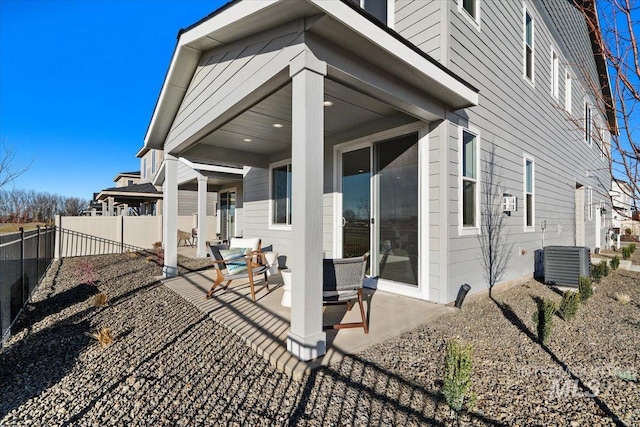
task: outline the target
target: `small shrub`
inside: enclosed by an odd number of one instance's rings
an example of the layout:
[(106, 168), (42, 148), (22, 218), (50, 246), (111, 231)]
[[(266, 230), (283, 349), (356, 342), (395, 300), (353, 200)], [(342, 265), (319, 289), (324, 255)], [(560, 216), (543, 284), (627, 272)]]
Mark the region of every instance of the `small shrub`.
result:
[(97, 340), (100, 344), (102, 348), (104, 348), (112, 344), (114, 340), (111, 330), (108, 328), (104, 327), (94, 333), (87, 333), (88, 336)]
[(632, 229), (630, 228), (625, 228), (625, 233), (628, 237), (629, 236), (632, 234)]
[(615, 299), (622, 304), (625, 305), (631, 302), (631, 298), (629, 295), (622, 293), (618, 293), (617, 291), (614, 295)]
[(153, 247), (154, 249), (158, 249), (162, 247), (162, 242), (160, 241), (158, 241), (153, 243)]
[(106, 293), (102, 292), (100, 292), (94, 296), (94, 306), (98, 307), (107, 305), (108, 298), (107, 297)]
[(547, 344), (553, 328), (553, 318), (557, 310), (557, 305), (552, 301), (544, 299), (538, 302), (538, 307), (533, 316), (533, 319), (537, 327), (538, 339), (543, 344)]
[(579, 308), (580, 298), (579, 294), (577, 292), (569, 291), (564, 292), (562, 300), (558, 311), (561, 317), (566, 321), (571, 321), (577, 312), (578, 308)]
[(465, 407), (465, 400), (467, 403), (467, 409), (473, 406), (474, 397), (471, 388), (471, 377), (473, 369), (472, 362), (473, 349), (471, 345), (461, 345), (457, 340), (451, 340), (446, 343), (445, 374), (443, 389), (443, 394), (450, 408), (457, 414)]
[(593, 294), (593, 288), (591, 280), (589, 277), (581, 276), (580, 275), (579, 280), (578, 290), (580, 297), (581, 301), (585, 301), (590, 298)]
[(620, 261), (619, 257), (615, 256), (610, 261), (610, 266), (612, 270), (615, 270), (619, 268)]
[(633, 254), (634, 253), (636, 249), (636, 245), (635, 243), (631, 243), (629, 246), (630, 254)]
[(624, 260), (625, 260), (629, 259), (631, 255), (631, 251), (629, 246), (624, 246), (626, 247), (622, 247), (622, 255)]
[(608, 262), (606, 260), (602, 260), (599, 264), (601, 268), (602, 273), (604, 277), (608, 276), (610, 272), (610, 270)]
[(76, 268), (76, 275), (79, 281), (84, 284), (95, 285), (98, 279), (98, 276), (94, 266), (90, 261), (86, 260), (82, 260), (77, 263)]
[(602, 278), (603, 274), (602, 268), (600, 264), (592, 264), (591, 269), (591, 276), (595, 282), (599, 282)]

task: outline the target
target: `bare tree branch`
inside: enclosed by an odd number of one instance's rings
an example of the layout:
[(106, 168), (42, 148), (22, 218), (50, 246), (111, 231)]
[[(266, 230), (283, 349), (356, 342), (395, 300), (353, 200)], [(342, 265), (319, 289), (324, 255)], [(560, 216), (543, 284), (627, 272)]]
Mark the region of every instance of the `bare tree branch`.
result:
[(8, 145), (4, 142), (0, 142), (0, 188), (14, 180), (26, 172), (32, 163), (21, 167), (15, 165), (15, 159), (16, 153), (13, 147)]

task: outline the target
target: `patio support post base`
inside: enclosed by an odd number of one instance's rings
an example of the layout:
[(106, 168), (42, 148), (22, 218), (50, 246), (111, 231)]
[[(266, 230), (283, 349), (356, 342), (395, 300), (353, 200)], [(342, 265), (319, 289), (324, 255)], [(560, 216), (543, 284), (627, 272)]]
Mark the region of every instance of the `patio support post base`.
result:
[(289, 331), (287, 338), (287, 350), (301, 361), (307, 361), (312, 360), (326, 354), (326, 335), (324, 332), (311, 337), (301, 337)]

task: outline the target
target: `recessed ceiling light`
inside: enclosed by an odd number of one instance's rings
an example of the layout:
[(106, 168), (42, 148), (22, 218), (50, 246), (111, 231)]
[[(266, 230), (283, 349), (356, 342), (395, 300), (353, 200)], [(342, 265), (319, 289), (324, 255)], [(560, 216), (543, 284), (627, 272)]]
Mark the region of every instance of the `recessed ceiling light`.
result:
[(277, 123), (273, 124), (273, 127), (276, 128), (282, 128), (283, 126), (283, 125), (279, 123)]
[(359, 169), (358, 171), (359, 173), (363, 173), (364, 172), (363, 169)]
[(249, 138), (246, 138), (242, 141), (246, 142), (250, 142), (253, 141)]
[(333, 102), (331, 101), (324, 101), (323, 104), (325, 107), (329, 107), (333, 105)]

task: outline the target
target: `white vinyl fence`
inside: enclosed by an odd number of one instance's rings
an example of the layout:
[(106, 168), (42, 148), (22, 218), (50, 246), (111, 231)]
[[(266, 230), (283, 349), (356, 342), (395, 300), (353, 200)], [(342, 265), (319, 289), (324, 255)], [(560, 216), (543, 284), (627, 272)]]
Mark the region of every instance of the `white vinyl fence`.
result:
[[(117, 253), (152, 248), (155, 242), (163, 242), (162, 216), (67, 216), (58, 216), (55, 221), (59, 231), (56, 236), (56, 257), (66, 257)], [(197, 215), (178, 216), (178, 229), (190, 233), (192, 229), (197, 227)], [(216, 238), (217, 228), (217, 216), (207, 216), (207, 233), (206, 240), (212, 240)]]

